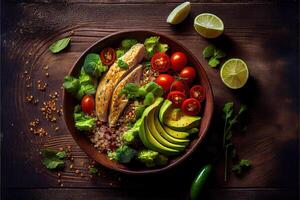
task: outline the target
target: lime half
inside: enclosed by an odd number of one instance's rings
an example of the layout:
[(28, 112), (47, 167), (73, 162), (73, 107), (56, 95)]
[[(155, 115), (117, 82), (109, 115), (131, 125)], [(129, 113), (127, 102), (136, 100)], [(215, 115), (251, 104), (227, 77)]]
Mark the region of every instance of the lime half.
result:
[(221, 69), (220, 74), (222, 80), (225, 85), (232, 89), (238, 89), (243, 87), (246, 83), (248, 79), (249, 73), (249, 71), (246, 63), (242, 60), (237, 58), (233, 58), (228, 60), (223, 64)]
[(172, 11), (169, 15), (167, 19), (167, 23), (174, 24), (174, 25), (177, 24), (181, 23), (188, 15), (191, 9), (191, 7), (190, 2), (185, 2), (179, 5), (174, 9)]
[(194, 21), (194, 27), (197, 32), (202, 36), (206, 38), (215, 38), (219, 36), (223, 33), (224, 29), (224, 25), (221, 19), (217, 16), (213, 14), (209, 13), (204, 13), (197, 16)]

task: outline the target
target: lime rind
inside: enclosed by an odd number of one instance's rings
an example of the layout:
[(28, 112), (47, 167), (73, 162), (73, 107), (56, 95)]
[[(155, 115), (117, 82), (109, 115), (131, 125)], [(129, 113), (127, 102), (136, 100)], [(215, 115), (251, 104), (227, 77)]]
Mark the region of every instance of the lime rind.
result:
[(246, 63), (242, 60), (237, 58), (232, 58), (234, 59), (230, 59), (223, 64), (220, 73), (220, 75), (223, 82), (226, 86), (232, 89), (238, 89), (243, 87), (246, 83), (248, 79), (249, 75), (249, 71)]
[(190, 2), (185, 2), (179, 5), (174, 9), (172, 11), (167, 18), (167, 23), (173, 24), (173, 25), (181, 23), (188, 15), (191, 9), (191, 5)]
[(206, 38), (215, 38), (219, 36), (223, 33), (224, 29), (224, 25), (221, 19), (217, 16), (213, 14), (209, 13), (203, 13), (199, 15), (194, 19), (194, 27), (197, 32), (201, 35)]

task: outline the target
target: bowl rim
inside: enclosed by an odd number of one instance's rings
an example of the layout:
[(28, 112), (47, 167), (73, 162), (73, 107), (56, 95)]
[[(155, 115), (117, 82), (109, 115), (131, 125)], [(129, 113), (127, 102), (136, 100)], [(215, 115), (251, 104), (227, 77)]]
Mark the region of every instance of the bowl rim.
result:
[[(80, 148), (84, 152), (91, 158), (106, 168), (110, 169), (126, 174), (137, 175), (141, 175), (159, 173), (164, 172), (175, 167), (179, 165), (190, 156), (191, 156), (193, 152), (197, 149), (207, 133), (211, 124), (214, 112), (214, 97), (212, 87), (206, 71), (197, 58), (193, 53), (180, 42), (170, 37), (165, 34), (148, 30), (136, 29), (129, 29), (115, 32), (103, 37), (90, 45), (80, 55), (69, 70), (67, 75), (71, 75), (74, 69), (85, 54), (89, 52), (92, 48), (108, 38), (121, 34), (131, 33), (138, 32), (144, 32), (148, 34), (162, 36), (167, 39), (174, 42), (182, 48), (186, 52), (191, 56), (199, 68), (203, 70), (207, 80), (207, 85), (210, 90), (206, 92), (211, 96), (211, 101), (209, 109), (210, 111), (208, 118), (207, 123), (203, 130), (203, 134), (202, 134), (197, 138), (195, 143), (192, 148), (189, 149), (181, 155), (179, 157), (176, 161), (160, 168), (149, 169), (145, 169), (138, 171), (127, 169), (112, 167), (104, 164), (98, 161), (94, 156), (89, 153), (79, 144), (78, 140), (70, 130), (67, 122), (65, 113), (66, 113), (65, 107), (66, 95), (66, 91), (64, 88), (62, 97), (63, 109), (63, 113), (64, 121), (69, 132), (76, 143)], [(95, 148), (96, 152), (100, 154), (95, 147), (91, 145), (91, 148)]]

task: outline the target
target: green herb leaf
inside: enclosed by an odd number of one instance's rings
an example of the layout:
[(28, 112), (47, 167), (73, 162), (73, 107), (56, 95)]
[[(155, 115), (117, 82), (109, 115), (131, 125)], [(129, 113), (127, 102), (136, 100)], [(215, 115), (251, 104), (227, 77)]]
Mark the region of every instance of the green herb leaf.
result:
[(89, 169), (89, 173), (92, 174), (98, 174), (98, 169), (96, 167), (92, 167), (90, 168)]
[(91, 117), (82, 112), (80, 107), (78, 104), (74, 109), (74, 113), (73, 115), (75, 123), (75, 127), (80, 131), (91, 131), (96, 125), (96, 118)]
[(218, 59), (225, 57), (226, 55), (221, 49), (215, 48), (214, 51), (213, 56)]
[(210, 58), (208, 64), (212, 67), (217, 67), (215, 66), (219, 65), (220, 61), (215, 57), (211, 57), (213, 58)]
[(243, 159), (238, 162), (240, 163), (238, 163), (234, 165), (233, 164), (232, 171), (239, 175), (242, 173), (243, 169), (246, 169), (250, 167), (251, 165), (251, 161)]
[(49, 48), (50, 51), (55, 54), (56, 53), (58, 53), (67, 47), (70, 42), (71, 39), (68, 37), (69, 38), (64, 38), (57, 41), (52, 44)]
[(64, 151), (60, 151), (56, 153), (56, 156), (61, 159), (65, 158), (67, 155), (68, 154)]
[(125, 54), (125, 50), (119, 49), (116, 50), (116, 55), (118, 59), (121, 57)]
[(223, 110), (225, 120), (226, 119), (228, 119), (232, 116), (233, 112), (233, 107), (234, 103), (232, 102), (228, 102), (224, 105)]
[(141, 98), (142, 98), (146, 95), (147, 91), (142, 88), (140, 88), (137, 84), (131, 83), (129, 83), (124, 86), (119, 94), (119, 96), (123, 95), (124, 93), (125, 95), (128, 99), (135, 100)]
[(44, 166), (48, 169), (52, 169), (50, 170), (62, 168), (64, 167), (64, 161), (60, 159), (60, 157), (56, 154), (59, 152), (54, 150), (47, 148), (43, 150), (42, 151), (42, 162)]
[(123, 48), (126, 52), (127, 51), (134, 45), (138, 43), (138, 41), (134, 39), (124, 39), (125, 40), (122, 40), (121, 44), (122, 50)]
[(117, 63), (119, 67), (124, 69), (128, 69), (129, 65), (128, 67), (128, 64), (121, 59), (120, 60), (119, 58)]
[(168, 49), (168, 44), (164, 44), (158, 43), (156, 47), (157, 51), (159, 52), (163, 52), (163, 53), (167, 51)]
[(209, 58), (213, 56), (214, 56), (215, 46), (211, 45), (207, 46), (203, 51), (203, 54), (204, 58), (208, 59)]
[(78, 90), (79, 90), (80, 86), (80, 83), (78, 79), (71, 76), (65, 76), (64, 79), (63, 87), (65, 88), (67, 92), (73, 95), (76, 95)]

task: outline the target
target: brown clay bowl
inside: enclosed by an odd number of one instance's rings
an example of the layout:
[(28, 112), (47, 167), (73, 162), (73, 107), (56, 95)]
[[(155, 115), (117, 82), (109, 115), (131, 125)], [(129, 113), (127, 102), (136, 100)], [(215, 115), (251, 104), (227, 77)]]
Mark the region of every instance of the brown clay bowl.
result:
[(114, 33), (99, 40), (85, 51), (81, 55), (74, 65), (68, 75), (78, 76), (80, 69), (83, 64), (85, 56), (89, 53), (98, 52), (105, 47), (117, 47), (121, 40), (127, 38), (134, 38), (141, 42), (143, 42), (147, 37), (154, 36), (160, 36), (160, 42), (168, 44), (172, 52), (181, 51), (187, 55), (190, 66), (194, 66), (197, 72), (198, 82), (206, 88), (207, 95), (204, 103), (202, 103), (202, 118), (200, 124), (198, 136), (194, 137), (190, 144), (182, 154), (170, 160), (169, 164), (160, 168), (148, 168), (139, 166), (125, 165), (112, 161), (107, 158), (106, 154), (98, 152), (96, 148), (91, 143), (86, 135), (76, 130), (73, 119), (73, 110), (75, 105), (79, 104), (79, 102), (69, 94), (64, 91), (63, 100), (63, 109), (65, 122), (71, 134), (81, 149), (90, 157), (105, 167), (128, 174), (145, 174), (161, 172), (174, 167), (185, 160), (194, 151), (204, 138), (210, 124), (212, 118), (214, 105), (212, 89), (208, 78), (204, 69), (194, 55), (185, 47), (180, 43), (162, 34), (149, 31), (139, 30), (132, 30), (128, 31), (125, 31)]

